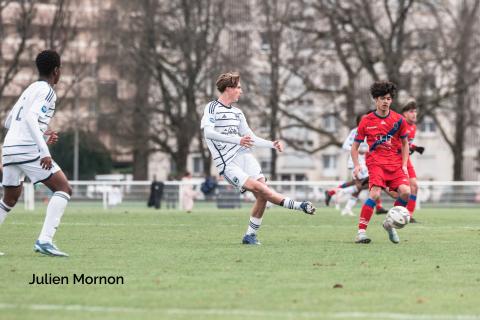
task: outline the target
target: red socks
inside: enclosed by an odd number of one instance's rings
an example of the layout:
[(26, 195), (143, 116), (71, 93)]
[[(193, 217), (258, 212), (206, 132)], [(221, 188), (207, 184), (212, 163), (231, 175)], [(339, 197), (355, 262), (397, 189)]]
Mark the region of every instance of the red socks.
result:
[(373, 199), (368, 198), (362, 207), (360, 215), (358, 228), (361, 229), (366, 230), (373, 213), (376, 203)]

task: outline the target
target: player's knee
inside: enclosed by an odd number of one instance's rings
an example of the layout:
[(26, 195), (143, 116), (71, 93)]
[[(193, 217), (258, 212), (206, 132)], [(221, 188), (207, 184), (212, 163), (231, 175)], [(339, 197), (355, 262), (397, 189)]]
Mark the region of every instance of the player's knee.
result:
[(10, 197), (4, 196), (3, 199), (2, 199), (4, 203), (8, 206), (13, 208), (16, 204), (18, 202), (18, 198), (20, 197)]
[(72, 196), (73, 190), (72, 188), (68, 183), (66, 187), (67, 190), (65, 192), (70, 196)]
[(373, 189), (373, 187), (370, 191), (369, 196), (371, 199), (376, 200), (380, 198), (381, 194), (381, 189)]
[(398, 191), (399, 193), (399, 197), (405, 200), (408, 199), (408, 198), (410, 194), (410, 188), (408, 187), (406, 188), (401, 188), (400, 190), (400, 187)]
[(264, 192), (265, 185), (258, 181), (253, 181), (252, 184), (252, 192), (258, 196), (256, 197), (262, 197)]
[(59, 188), (55, 191), (59, 191), (67, 193), (70, 196), (72, 196), (73, 190), (71, 186), (68, 183), (63, 186)]

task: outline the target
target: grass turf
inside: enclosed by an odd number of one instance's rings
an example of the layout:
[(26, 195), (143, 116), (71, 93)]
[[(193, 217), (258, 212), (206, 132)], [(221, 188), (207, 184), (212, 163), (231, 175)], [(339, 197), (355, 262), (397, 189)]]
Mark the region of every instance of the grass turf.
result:
[[(52, 258), (33, 253), (32, 248), (43, 222), (44, 214), (34, 214), (15, 209), (0, 229), (0, 250), (6, 253), (0, 257), (0, 319), (7, 319), (213, 319), (243, 319), (252, 317), (258, 319), (373, 319), (407, 319), (463, 316), (469, 319), (480, 319), (480, 256), (478, 246), (480, 238), (480, 214), (476, 209), (426, 209), (419, 211), (416, 217), (421, 223), (400, 230), (401, 243), (397, 245), (390, 243), (380, 224), (384, 216), (374, 216), (368, 231), (373, 241), (367, 245), (353, 244), (358, 217), (341, 217), (335, 210), (320, 208), (315, 217), (280, 209), (268, 209), (259, 234), (261, 246), (244, 246), (239, 243), (248, 223), (248, 210), (198, 210), (191, 214), (175, 211), (159, 211), (134, 208), (106, 211), (85, 207), (68, 208), (56, 237), (58, 246), (70, 254), (70, 258)], [(124, 285), (92, 285), (72, 284), (73, 273), (89, 275), (124, 276)], [(50, 274), (69, 277), (69, 285), (28, 285), (34, 275)]]

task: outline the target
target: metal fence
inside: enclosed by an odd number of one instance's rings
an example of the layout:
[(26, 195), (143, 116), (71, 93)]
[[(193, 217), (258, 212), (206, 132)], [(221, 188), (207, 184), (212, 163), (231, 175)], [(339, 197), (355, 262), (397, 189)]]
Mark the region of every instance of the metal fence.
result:
[[(151, 181), (71, 181), (74, 191), (70, 205), (90, 206), (107, 209), (115, 207), (146, 207), (151, 191)], [(193, 189), (195, 195), (195, 207), (205, 207), (223, 209), (233, 208), (250, 207), (255, 198), (248, 192), (241, 194), (234, 188), (224, 181), (220, 181), (214, 191), (207, 196), (201, 192), (202, 180), (193, 180), (188, 182), (178, 181), (169, 181), (163, 182), (163, 191), (160, 198), (159, 209), (182, 209), (182, 196), (185, 188)], [(480, 206), (480, 181), (464, 181), (460, 182), (448, 181), (420, 181), (417, 202), (420, 207), (426, 206), (433, 207), (471, 207)], [(268, 184), (278, 192), (294, 199), (311, 201), (322, 207), (325, 197), (325, 191), (339, 185), (339, 181), (273, 181)], [(27, 209), (32, 210), (42, 202), (46, 203), (51, 195), (50, 191), (44, 186), (40, 184), (34, 186), (25, 182), (22, 197)], [(340, 192), (333, 201), (339, 205), (348, 198)], [(384, 193), (384, 202), (394, 202)], [(364, 192), (359, 198), (365, 199), (368, 193)]]

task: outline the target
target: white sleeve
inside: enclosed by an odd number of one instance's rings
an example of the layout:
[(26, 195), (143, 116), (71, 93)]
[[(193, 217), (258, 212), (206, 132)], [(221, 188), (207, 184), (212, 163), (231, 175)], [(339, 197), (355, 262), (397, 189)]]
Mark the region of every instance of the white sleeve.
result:
[(39, 126), (38, 121), (38, 115), (33, 112), (28, 112), (25, 116), (25, 120), (32, 137), (37, 145), (40, 151), (40, 158), (49, 157), (51, 156), (49, 150)]
[(348, 136), (344, 142), (342, 146), (343, 149), (349, 151), (350, 151), (354, 141), (357, 131), (357, 129), (355, 128), (351, 130)]
[(13, 108), (11, 109), (5, 121), (4, 126), (7, 129), (9, 129), (11, 124), (12, 118), (12, 116)]
[(250, 128), (243, 113), (242, 113), (240, 117), (240, 123), (239, 130), (240, 130), (239, 134), (242, 136), (246, 136), (246, 135), (250, 136), (253, 140), (253, 146), (256, 147), (271, 148), (275, 148), (272, 141), (266, 140), (256, 136)]
[(51, 156), (49, 150), (42, 132), (39, 126), (38, 121), (40, 113), (45, 113), (49, 110), (46, 106), (46, 97), (52, 94), (52, 90), (48, 87), (44, 88), (46, 89), (41, 89), (36, 96), (30, 108), (25, 115), (25, 121), (33, 139), (36, 143), (40, 151), (40, 157), (42, 158)]
[(216, 132), (212, 126), (206, 125), (203, 129), (205, 138), (222, 142), (230, 143), (235, 144), (240, 144), (241, 137), (237, 136), (229, 136)]
[(201, 120), (201, 129), (203, 129), (208, 126), (209, 127), (214, 128), (215, 124), (215, 120), (216, 120), (215, 116), (216, 108), (212, 110), (211, 103), (208, 103), (205, 107), (203, 116)]

